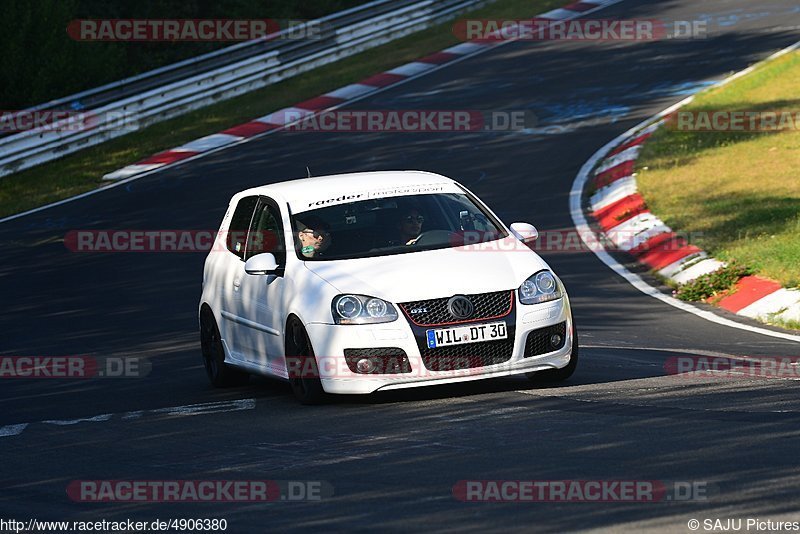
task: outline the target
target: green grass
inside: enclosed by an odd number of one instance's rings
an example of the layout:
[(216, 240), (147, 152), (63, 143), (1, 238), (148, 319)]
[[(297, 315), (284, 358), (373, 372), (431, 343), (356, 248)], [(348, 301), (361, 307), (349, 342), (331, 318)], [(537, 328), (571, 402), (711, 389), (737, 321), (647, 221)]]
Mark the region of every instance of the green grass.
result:
[[(254, 92), (207, 107), (54, 161), (0, 179), (0, 218), (91, 190), (106, 184), (102, 179), (103, 175), (156, 153), (244, 122), (359, 80), (461, 42), (453, 33), (451, 21), (437, 26)], [(500, 0), (491, 5), (464, 15), (458, 18), (525, 18), (564, 5), (564, 0)]]
[(776, 326), (791, 330), (795, 330), (800, 331), (800, 321), (788, 320), (781, 319), (774, 316), (775, 314), (768, 319), (768, 322)]
[(714, 272), (700, 276), (696, 279), (677, 287), (674, 295), (678, 298), (685, 301), (701, 301), (722, 296), (728, 292), (743, 277), (753, 273), (748, 268), (738, 265), (734, 262)]
[[(800, 131), (762, 132), (686, 132), (667, 127), (659, 130), (644, 147), (637, 163), (639, 188), (651, 209), (672, 228), (702, 236), (694, 243), (720, 259), (748, 266), (761, 275), (778, 281), (788, 288), (800, 285), (800, 138)], [(794, 52), (760, 66), (754, 72), (727, 85), (701, 93), (686, 109), (690, 111), (775, 110), (800, 112), (800, 53)]]

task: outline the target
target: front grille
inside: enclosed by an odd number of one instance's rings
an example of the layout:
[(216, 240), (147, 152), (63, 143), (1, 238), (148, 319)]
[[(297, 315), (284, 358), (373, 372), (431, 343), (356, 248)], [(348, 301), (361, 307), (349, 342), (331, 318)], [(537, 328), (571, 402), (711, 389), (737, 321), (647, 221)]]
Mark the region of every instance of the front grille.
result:
[(465, 319), (458, 319), (452, 316), (448, 310), (449, 297), (408, 302), (398, 304), (406, 316), (417, 326), (433, 326), (464, 323), (495, 318), (504, 317), (510, 313), (513, 307), (513, 291), (500, 291), (496, 292), (470, 295), (464, 295), (472, 302), (474, 309), (473, 315)]
[(352, 372), (360, 374), (365, 374), (358, 371), (356, 365), (358, 361), (364, 358), (370, 359), (375, 366), (373, 370), (366, 374), (388, 374), (411, 373), (411, 368), (410, 363), (404, 350), (399, 348), (361, 348), (359, 349), (345, 349), (344, 354), (348, 367)]
[(506, 362), (510, 360), (513, 354), (514, 343), (513, 334), (511, 332), (508, 339), (435, 348), (429, 349), (424, 340), (417, 340), (423, 362), (426, 368), (431, 371), (448, 371), (488, 366)]
[[(525, 346), (524, 357), (529, 357), (549, 353), (563, 348), (566, 340), (566, 321), (558, 324), (535, 330), (529, 333), (527, 337)], [(561, 340), (556, 346), (551, 343), (550, 338), (555, 334), (561, 335)]]

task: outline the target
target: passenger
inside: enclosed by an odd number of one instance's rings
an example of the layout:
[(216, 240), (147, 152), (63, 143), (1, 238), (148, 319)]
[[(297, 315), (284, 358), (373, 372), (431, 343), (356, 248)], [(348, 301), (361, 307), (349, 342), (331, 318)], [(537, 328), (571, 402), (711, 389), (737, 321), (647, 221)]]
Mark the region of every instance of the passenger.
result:
[(297, 223), (299, 228), (297, 235), (300, 245), (300, 251), (303, 256), (307, 258), (319, 257), (323, 255), (325, 250), (329, 247), (332, 241), (328, 225), (323, 221), (316, 217), (310, 217)]

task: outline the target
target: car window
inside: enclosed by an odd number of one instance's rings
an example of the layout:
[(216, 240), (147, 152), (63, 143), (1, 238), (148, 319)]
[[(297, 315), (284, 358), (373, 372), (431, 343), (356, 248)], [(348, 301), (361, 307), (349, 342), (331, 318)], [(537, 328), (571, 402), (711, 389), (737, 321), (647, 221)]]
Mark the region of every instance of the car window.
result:
[(293, 216), (293, 225), (299, 228), (321, 224), (329, 235), (325, 240), (327, 248), (310, 258), (301, 256), (300, 250), (296, 243), (297, 257), (304, 260), (318, 261), (387, 255), (453, 247), (499, 239), (507, 236), (501, 224), (468, 195), (455, 193), (424, 194), (374, 199), (341, 204), (303, 212)]
[(257, 196), (252, 196), (240, 199), (235, 210), (230, 223), (226, 237), (226, 245), (229, 251), (244, 261), (247, 236), (258, 200)]
[(269, 252), (274, 254), (278, 265), (285, 265), (285, 256), (286, 252), (280, 211), (275, 202), (267, 197), (261, 197), (252, 222), (246, 251), (245, 260), (259, 253)]
[(448, 219), (456, 222), (457, 231), (472, 232), (490, 232), (495, 230), (495, 226), (489, 219), (486, 214), (482, 213), (472, 201), (465, 195), (447, 195), (447, 202), (442, 202), (442, 209), (447, 211)]

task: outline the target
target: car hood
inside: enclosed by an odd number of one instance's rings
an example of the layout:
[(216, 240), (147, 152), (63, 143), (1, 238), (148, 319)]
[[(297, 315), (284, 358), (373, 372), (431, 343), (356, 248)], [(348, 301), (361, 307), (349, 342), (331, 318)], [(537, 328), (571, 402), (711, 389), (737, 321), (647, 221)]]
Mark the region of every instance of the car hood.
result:
[(333, 286), (341, 293), (365, 294), (393, 302), (403, 302), (431, 298), (448, 297), (457, 294), (472, 294), (519, 288), (524, 280), (539, 270), (550, 268), (534, 251), (517, 249), (508, 251), (488, 250), (468, 250), (456, 248), (443, 249), (369, 258), (312, 262), (305, 262), (307, 268)]

